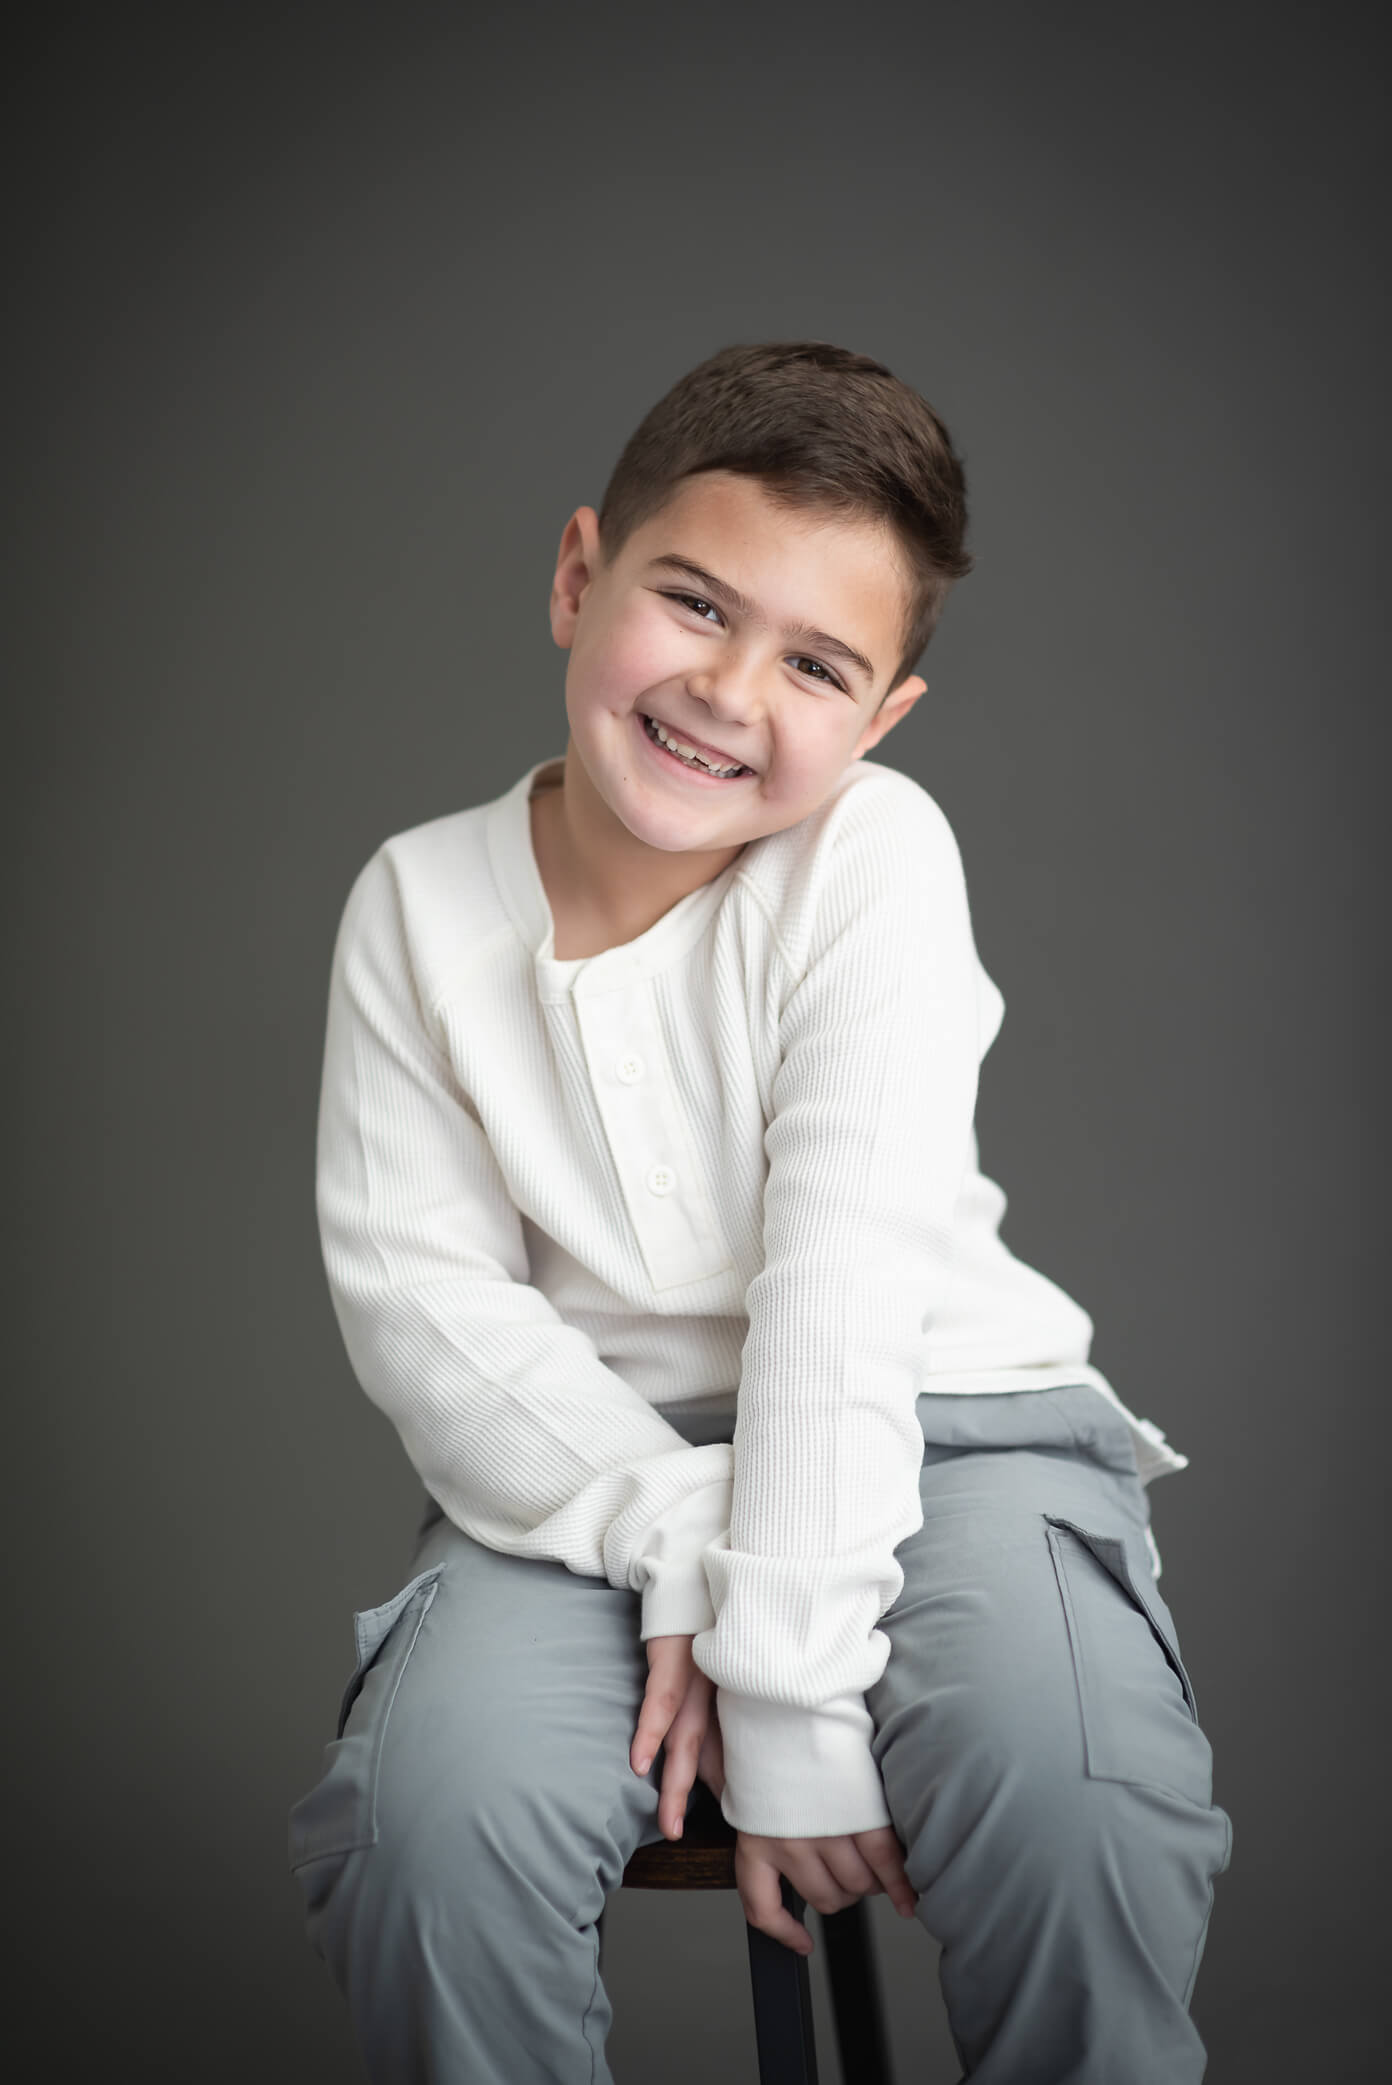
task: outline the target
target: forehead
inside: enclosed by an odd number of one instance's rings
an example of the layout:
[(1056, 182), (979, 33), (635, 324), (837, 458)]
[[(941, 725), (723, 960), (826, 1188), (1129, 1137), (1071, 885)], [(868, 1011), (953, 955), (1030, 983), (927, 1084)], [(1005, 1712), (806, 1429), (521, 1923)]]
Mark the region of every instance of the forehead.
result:
[(673, 553), (690, 558), (738, 589), (774, 623), (810, 617), (871, 653), (881, 671), (894, 663), (887, 655), (899, 642), (906, 608), (907, 582), (901, 545), (887, 524), (867, 516), (836, 514), (827, 509), (792, 508), (773, 500), (759, 480), (729, 471), (702, 472), (680, 484), (664, 507), (632, 534), (622, 559), (635, 572), (657, 557)]

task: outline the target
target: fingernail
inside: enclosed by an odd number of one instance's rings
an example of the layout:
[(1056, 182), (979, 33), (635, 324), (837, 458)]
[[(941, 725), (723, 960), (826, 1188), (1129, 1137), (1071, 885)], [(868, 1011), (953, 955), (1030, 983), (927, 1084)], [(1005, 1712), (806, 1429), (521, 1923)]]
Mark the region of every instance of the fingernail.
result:
[(636, 1763), (636, 1771), (641, 1774), (646, 1773), (649, 1769), (652, 1763), (652, 1759), (651, 1755), (642, 1755)]
[(684, 1818), (680, 1817), (675, 1821), (674, 1835), (677, 1839), (681, 1837), (684, 1829)]

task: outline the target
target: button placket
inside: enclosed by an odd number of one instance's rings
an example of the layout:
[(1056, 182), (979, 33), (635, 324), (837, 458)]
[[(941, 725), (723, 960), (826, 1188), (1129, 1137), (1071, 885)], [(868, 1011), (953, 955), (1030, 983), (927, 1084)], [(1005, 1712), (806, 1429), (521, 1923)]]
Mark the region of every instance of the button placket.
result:
[(704, 1279), (733, 1265), (710, 1198), (703, 1187), (666, 1055), (651, 980), (641, 976), (607, 990), (593, 988), (575, 993), (574, 1006), (595, 1098), (640, 1249), (655, 1289)]

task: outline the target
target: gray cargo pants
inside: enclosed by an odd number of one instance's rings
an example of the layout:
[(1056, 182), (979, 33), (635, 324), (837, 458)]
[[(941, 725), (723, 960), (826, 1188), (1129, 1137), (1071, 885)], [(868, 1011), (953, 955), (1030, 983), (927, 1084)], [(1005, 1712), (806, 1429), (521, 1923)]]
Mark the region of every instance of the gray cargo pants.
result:
[[(877, 1759), (923, 1927), (940, 1942), (940, 1987), (964, 2076), (981, 2085), (1187, 2085), (1202, 2078), (1207, 2057), (1188, 2010), (1205, 1942), (1215, 1880), (1230, 1862), (1232, 1821), (1212, 1800), (1212, 1756), (1146, 1542), (1148, 1507), (1125, 1420), (1091, 1385), (1041, 1391), (920, 1397), (923, 1526), (897, 1549), (905, 1585), (880, 1623), (892, 1645), (884, 1674), (868, 1693)], [(663, 1752), (643, 1779), (628, 1762), (647, 1675), (637, 1595), (553, 1563), (492, 1552), (463, 1533), (430, 1502), (403, 1587), (380, 1607), (355, 1616), (357, 1658), (319, 1781), (290, 1811), (290, 1864), (304, 1896), (308, 1938), (343, 1995), (373, 2085), (614, 2085), (604, 2048), (613, 2012), (599, 1971), (596, 1920), (635, 1848), (656, 1839)], [(691, 1441), (731, 1437), (732, 1422), (690, 1412), (675, 1422)]]

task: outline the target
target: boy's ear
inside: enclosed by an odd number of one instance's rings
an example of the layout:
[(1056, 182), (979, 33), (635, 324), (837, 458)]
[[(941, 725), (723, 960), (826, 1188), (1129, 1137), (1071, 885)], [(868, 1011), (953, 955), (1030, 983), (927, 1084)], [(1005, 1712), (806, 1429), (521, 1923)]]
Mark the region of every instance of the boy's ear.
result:
[(861, 735), (852, 758), (860, 758), (879, 742), (910, 709), (927, 688), (926, 681), (918, 676), (909, 676), (887, 695), (880, 709)]
[(560, 542), (550, 598), (550, 618), (554, 641), (562, 648), (571, 648), (583, 595), (601, 566), (597, 511), (586, 505), (578, 508), (566, 524)]

